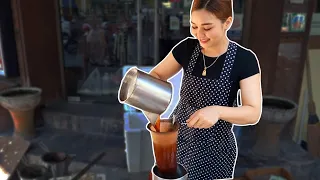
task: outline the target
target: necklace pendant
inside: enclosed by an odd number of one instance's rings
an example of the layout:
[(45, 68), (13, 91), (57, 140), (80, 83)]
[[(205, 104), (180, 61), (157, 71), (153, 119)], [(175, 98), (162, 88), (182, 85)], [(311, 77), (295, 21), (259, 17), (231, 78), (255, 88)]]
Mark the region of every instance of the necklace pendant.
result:
[(206, 76), (206, 68), (205, 68), (202, 73), (202, 76)]

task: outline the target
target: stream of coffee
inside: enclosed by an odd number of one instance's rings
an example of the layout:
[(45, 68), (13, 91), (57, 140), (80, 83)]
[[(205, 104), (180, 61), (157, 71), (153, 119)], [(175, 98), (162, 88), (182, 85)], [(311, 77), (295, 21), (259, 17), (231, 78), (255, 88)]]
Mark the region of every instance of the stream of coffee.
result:
[(156, 131), (156, 132), (160, 132), (160, 128), (161, 126), (160, 121), (160, 117), (159, 115), (158, 119), (157, 119), (155, 124), (154, 127)]

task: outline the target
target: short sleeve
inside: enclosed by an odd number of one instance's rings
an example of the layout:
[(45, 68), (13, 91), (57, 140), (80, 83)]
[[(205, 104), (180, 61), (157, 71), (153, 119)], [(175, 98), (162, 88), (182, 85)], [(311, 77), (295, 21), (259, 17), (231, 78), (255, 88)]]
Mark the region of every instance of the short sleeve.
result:
[(242, 61), (240, 70), (239, 75), (239, 81), (247, 78), (256, 74), (260, 73), (260, 69), (259, 62), (256, 56), (252, 51), (246, 50), (246, 54), (245, 52), (243, 58), (243, 63)]
[(192, 50), (194, 46), (195, 43), (193, 42), (194, 40), (190, 38), (186, 38), (182, 40), (173, 47), (171, 52), (178, 63), (183, 67), (187, 67), (188, 65), (188, 63), (192, 54)]

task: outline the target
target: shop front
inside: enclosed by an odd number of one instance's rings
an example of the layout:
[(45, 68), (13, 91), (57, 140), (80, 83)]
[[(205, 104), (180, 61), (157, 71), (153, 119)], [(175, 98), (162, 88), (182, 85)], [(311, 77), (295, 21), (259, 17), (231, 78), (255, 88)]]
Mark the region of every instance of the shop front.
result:
[[(6, 31), (6, 36), (1, 37), (1, 41), (6, 41), (5, 46), (2, 42), (0, 72), (10, 77), (19, 77), (21, 85), (38, 86), (44, 89), (44, 102), (60, 99), (67, 99), (71, 101), (84, 101), (110, 103), (118, 103), (116, 96), (125, 68), (132, 66), (145, 66), (148, 70), (161, 61), (178, 42), (190, 35), (190, 26), (189, 21), (191, 1), (187, 0), (168, 1), (160, 0), (141, 0), (137, 1), (127, 0), (118, 1), (114, 0), (51, 0), (45, 3), (39, 0), (27, 5), (25, 1), (17, 0), (6, 0), (7, 4), (12, 6), (12, 19), (12, 29), (1, 29), (2, 33)], [(309, 38), (309, 32), (314, 33), (313, 26), (310, 30), (312, 8), (320, 6), (313, 6), (313, 1), (305, 1), (305, 3), (290, 2), (280, 3), (278, 14), (272, 13), (266, 16), (257, 11), (257, 8), (252, 8), (254, 4), (250, 1), (234, 0), (234, 22), (228, 33), (229, 38), (255, 51), (259, 59), (263, 74), (263, 88), (265, 93), (282, 96), (297, 100), (299, 96), (300, 81), (288, 81), (284, 80), (274, 81), (274, 77), (278, 79), (289, 78), (280, 74), (295, 74), (299, 80), (302, 71), (301, 64), (305, 56), (304, 48), (309, 39), (311, 43), (317, 36)], [(277, 61), (280, 50), (282, 54), (294, 52), (296, 60), (270, 63), (270, 59)], [(279, 29), (271, 17), (282, 19)], [(269, 42), (270, 47), (267, 52), (261, 44)], [(276, 66), (280, 69), (278, 73), (270, 73)], [(287, 88), (279, 88), (285, 82)], [(265, 5), (275, 6), (271, 2)], [(27, 6), (33, 8), (27, 10)], [(260, 3), (254, 5), (259, 7)]]
[[(190, 34), (189, 16), (191, 1), (186, 0), (182, 1), (144, 0), (135, 1), (131, 0), (45, 0), (36, 0), (29, 2), (22, 0), (3, 0), (1, 5), (2, 11), (1, 21), (0, 52), (0, 88), (5, 88), (17, 86), (30, 86), (42, 88), (42, 95), (40, 107), (60, 100), (65, 101), (97, 102), (105, 104), (118, 104), (117, 94), (121, 79), (126, 69), (132, 66), (138, 66), (148, 71), (164, 58), (173, 46)], [(244, 5), (244, 1), (238, 0), (234, 2), (235, 12), (234, 24), (228, 35), (231, 39), (241, 43), (241, 34)], [(5, 116), (9, 116), (5, 109)]]
[[(84, 101), (101, 101), (108, 102), (116, 97), (118, 89), (123, 73), (123, 66), (143, 66), (152, 67), (162, 60), (173, 47), (180, 41), (190, 35), (190, 25), (189, 21), (191, 1), (186, 0), (182, 1), (145, 0), (133, 1), (129, 0), (113, 1), (85, 0), (60, 0), (61, 31), (63, 46), (63, 57), (67, 95), (69, 100)], [(228, 35), (231, 39), (241, 42), (242, 16), (244, 1), (238, 0), (234, 2), (235, 15), (234, 24)]]
[[(64, 100), (82, 102), (98, 102), (106, 104), (118, 104), (117, 94), (121, 79), (126, 69), (131, 66), (138, 66), (148, 71), (164, 58), (174, 45), (191, 34), (189, 21), (191, 1), (185, 0), (172, 1), (156, 0), (141, 0), (137, 1), (125, 0), (118, 1), (114, 0), (49, 0), (45, 2), (38, 0), (29, 4), (21, 0), (7, 0), (12, 6), (13, 31), (16, 42), (17, 57), (18, 61), (15, 66), (19, 73), (18, 78), (22, 86), (36, 86), (43, 89), (43, 103), (49, 103), (60, 99)], [(301, 65), (305, 56), (305, 46), (308, 41), (312, 10), (315, 1), (309, 1), (300, 5), (295, 2), (279, 1), (257, 4), (250, 1), (234, 0), (234, 22), (228, 33), (229, 38), (255, 51), (259, 59), (263, 75), (263, 89), (265, 94), (269, 94), (286, 97), (295, 101), (299, 98), (301, 81), (299, 79), (302, 72)], [(263, 10), (263, 6), (278, 7), (277, 12), (266, 15), (257, 9)], [(294, 60), (281, 59), (277, 62), (279, 53)], [(9, 65), (4, 64), (7, 69), (7, 75), (11, 72)], [(298, 80), (289, 80), (293, 73)], [(269, 44), (268, 52), (262, 44)], [(295, 52), (295, 56), (287, 56), (291, 52)], [(279, 19), (279, 24), (275, 24), (274, 19)], [(10, 46), (6, 44), (5, 48), (13, 50)], [(6, 63), (9, 56), (2, 61)], [(15, 55), (7, 50), (7, 54)], [(275, 74), (274, 69), (279, 69)], [(276, 2), (280, 6), (274, 6)]]

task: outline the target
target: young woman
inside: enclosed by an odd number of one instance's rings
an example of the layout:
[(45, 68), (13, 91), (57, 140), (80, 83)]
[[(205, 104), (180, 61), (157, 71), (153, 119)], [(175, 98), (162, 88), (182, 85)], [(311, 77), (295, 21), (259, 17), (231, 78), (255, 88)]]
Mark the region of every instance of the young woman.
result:
[[(169, 54), (149, 73), (153, 76), (163, 80), (167, 80), (178, 72), (183, 68), (184, 73), (180, 93), (180, 100), (176, 108), (173, 113), (180, 123), (187, 123), (187, 125), (181, 125), (178, 135), (178, 143), (177, 156), (178, 162), (184, 166), (188, 172), (189, 179), (194, 180), (205, 179), (205, 180), (233, 178), (234, 171), (238, 152), (235, 137), (232, 130), (233, 124), (242, 125), (251, 125), (255, 124), (259, 121), (262, 109), (262, 96), (260, 70), (258, 61), (254, 53), (250, 50), (246, 49), (227, 38), (226, 34), (232, 23), (233, 10), (231, 0), (194, 0), (191, 9), (191, 32), (194, 38), (190, 37), (183, 40), (175, 46)], [(242, 104), (237, 107), (233, 107), (239, 89)]]

